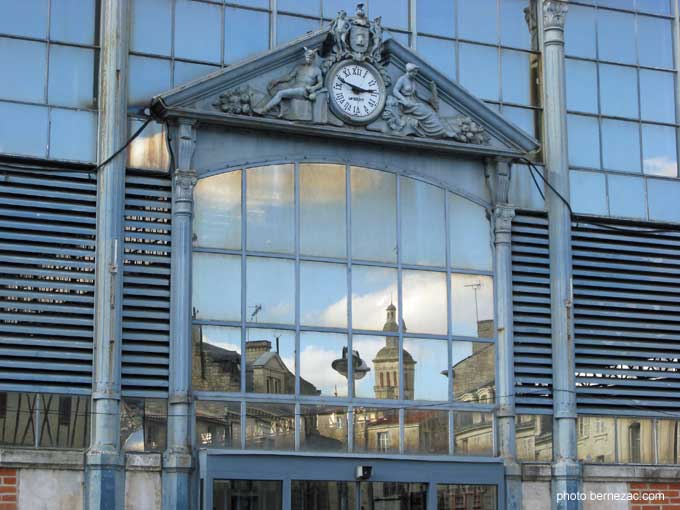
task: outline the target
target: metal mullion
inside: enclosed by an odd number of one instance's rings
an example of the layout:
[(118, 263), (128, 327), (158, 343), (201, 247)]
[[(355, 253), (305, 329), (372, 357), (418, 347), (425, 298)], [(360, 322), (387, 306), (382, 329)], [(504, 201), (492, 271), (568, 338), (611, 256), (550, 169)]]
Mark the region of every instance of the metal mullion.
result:
[[(398, 353), (399, 363), (399, 389), (398, 387), (399, 400), (405, 400), (405, 373), (403, 365), (403, 309), (403, 292), (402, 285), (403, 283), (401, 261), (401, 189), (401, 177), (400, 173), (395, 173), (396, 185), (396, 195), (395, 199), (396, 215), (396, 233), (397, 251), (396, 255), (397, 265), (397, 290), (398, 312), (397, 316), (398, 324), (398, 343), (399, 349)], [(400, 423), (400, 435), (403, 428)]]
[(246, 253), (249, 257), (272, 258), (277, 259), (283, 259), (295, 261), (297, 259), (295, 254), (278, 253), (272, 252), (267, 252), (247, 250)]
[(445, 341), (448, 339), (447, 335), (442, 335), (423, 333), (407, 333), (403, 336), (408, 339), (429, 340), (436, 340)]
[(417, 0), (409, 0), (409, 21), (408, 25), (410, 34), (410, 38), (409, 39), (411, 48), (416, 52), (417, 46), (417, 38), (418, 34), (417, 29), (417, 11), (416, 4)]
[(373, 261), (361, 260), (351, 262), (355, 265), (360, 265), (365, 266), (385, 268), (398, 269), (397, 264), (385, 262)]
[[(246, 393), (246, 374), (247, 370), (246, 363), (246, 338), (247, 292), (247, 277), (246, 279), (247, 269), (246, 249), (247, 241), (247, 172), (245, 168), (242, 170), (241, 187), (241, 288), (241, 374), (240, 389), (242, 393)], [(245, 427), (243, 432), (245, 435)]]
[(225, 4), (224, 0), (222, 0), (220, 7), (221, 11), (221, 15), (220, 26), (221, 30), (220, 37), (220, 66), (222, 69), (225, 65), (225, 39), (226, 17), (227, 13)]
[(240, 437), (240, 445), (242, 449), (246, 449), (246, 441), (247, 425), (246, 421), (247, 421), (246, 405), (245, 401), (240, 401), (240, 430), (241, 428)]
[(442, 266), (429, 266), (409, 264), (402, 264), (402, 269), (408, 270), (427, 271), (443, 273), (447, 271), (446, 267)]
[(453, 382), (452, 356), (453, 352), (452, 345), (452, 301), (451, 278), (451, 259), (450, 246), (451, 242), (450, 235), (449, 206), (449, 193), (444, 189), (444, 198), (445, 252), (446, 278), (447, 308), (446, 312), (447, 316), (447, 351), (448, 355), (447, 368), (447, 375), (448, 379), (447, 384), (448, 401), (453, 401)]
[[(300, 364), (300, 287), (301, 283), (300, 278), (300, 214), (299, 163), (296, 162), (294, 166), (294, 225), (295, 261), (295, 359), (295, 389), (294, 391), (296, 396), (300, 396), (300, 373), (301, 369)], [(299, 449), (299, 433), (296, 422), (296, 449)]]
[(300, 448), (300, 434), (301, 414), (300, 405), (297, 401), (294, 406), (294, 450), (299, 452)]
[[(347, 336), (348, 340), (348, 367), (347, 386), (348, 398), (352, 401), (355, 396), (354, 378), (353, 369), (353, 335), (352, 312), (352, 305), (351, 301), (352, 293), (352, 250), (351, 227), (352, 223), (351, 212), (351, 168), (349, 164), (345, 164), (345, 178), (346, 208), (345, 213), (346, 229), (346, 242), (347, 286), (347, 324), (348, 332)], [(348, 442), (350, 433), (348, 429)]]
[(405, 408), (399, 408), (398, 412), (399, 420), (399, 446), (398, 450), (399, 454), (404, 454), (404, 449), (405, 427)]
[[(677, 0), (672, 1), (672, 32), (674, 61), (673, 64), (674, 84), (675, 112), (675, 124), (680, 123), (680, 76), (678, 72), (680, 57), (680, 14)], [(680, 130), (675, 128), (676, 140), (676, 160), (680, 163)], [(647, 193), (647, 186), (645, 181), (645, 193)], [(649, 217), (649, 212), (647, 216)], [(648, 200), (647, 205), (648, 208)]]
[(277, 30), (276, 32), (277, 18), (277, 0), (269, 0), (270, 17), (269, 38), (269, 49), (276, 47)]
[(352, 329), (353, 334), (355, 331), (359, 334), (363, 334), (373, 336), (398, 337), (398, 333), (390, 332), (386, 331), (372, 330), (356, 329)]
[(448, 414), (448, 419), (449, 429), (448, 433), (449, 441), (449, 455), (455, 455), (455, 423), (454, 421), (455, 411), (450, 410)]

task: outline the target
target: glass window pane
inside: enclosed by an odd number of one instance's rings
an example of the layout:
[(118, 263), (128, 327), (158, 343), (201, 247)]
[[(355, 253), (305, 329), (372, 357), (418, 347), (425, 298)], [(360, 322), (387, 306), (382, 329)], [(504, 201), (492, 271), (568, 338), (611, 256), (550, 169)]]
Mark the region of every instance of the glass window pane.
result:
[(596, 64), (592, 62), (570, 59), (566, 59), (566, 86), (567, 106), (568, 110), (594, 113), (598, 113), (597, 82), (597, 71)]
[(680, 420), (660, 419), (657, 422), (657, 439), (658, 449), (657, 464), (676, 464), (680, 463)]
[(529, 7), (529, 0), (504, 0), (500, 2), (501, 45), (527, 49), (531, 49), (531, 35), (525, 20), (525, 14), (524, 10)]
[(45, 74), (47, 58), (47, 45), (43, 43), (5, 38), (0, 38), (0, 68), (2, 68), (5, 79), (0, 80), (0, 98), (37, 102), (45, 102)]
[[(336, 452), (348, 452), (348, 414), (346, 408), (340, 407), (317, 405), (300, 405), (300, 450), (305, 451)], [(295, 483), (324, 483), (322, 482), (293, 482), (293, 496), (292, 509), (308, 510), (314, 508), (322, 508), (330, 510), (334, 508), (340, 510), (354, 507), (326, 506), (306, 505), (296, 506)], [(347, 487), (353, 485), (348, 482), (327, 482), (331, 484), (337, 483), (345, 486), (345, 494), (349, 496), (349, 500), (353, 500), (353, 490), (347, 491)], [(338, 492), (333, 493), (336, 497)]]
[(347, 328), (347, 265), (310, 262), (300, 262), (300, 321), (301, 325)]
[(497, 19), (496, 0), (459, 0), (458, 5), (459, 27), (458, 25), (459, 32), (458, 36), (463, 39), (491, 43), (496, 43), (498, 38), (497, 31)]
[(445, 217), (444, 190), (440, 188), (414, 179), (401, 177), (401, 232), (402, 242), (401, 251), (402, 263), (411, 264), (437, 266), (445, 266), (446, 255), (445, 250)]
[[(291, 395), (295, 393), (295, 369), (296, 363), (295, 332), (290, 330), (279, 330), (250, 328), (246, 332), (245, 356), (246, 360), (246, 391), (252, 393), (283, 394)], [(313, 388), (308, 382), (301, 380), (301, 394), (318, 395), (318, 391)]]
[(580, 461), (591, 463), (615, 463), (615, 422), (614, 418), (610, 418), (595, 416), (579, 416), (577, 422), (578, 439), (577, 442), (577, 455)]
[(638, 109), (638, 98), (637, 75), (636, 68), (613, 65), (599, 64), (600, 91), (600, 97), (601, 113), (604, 115), (637, 118), (639, 114)]
[(193, 252), (193, 262), (192, 285), (193, 291), (192, 304), (197, 319), (231, 321), (239, 321), (241, 316), (241, 257), (235, 256)]
[(382, 26), (393, 28), (408, 30), (409, 26), (409, 0), (372, 0), (369, 4), (369, 13), (370, 18), (382, 17)]
[(247, 315), (246, 319), (250, 322), (259, 322), (285, 324), (294, 323), (295, 311), (295, 279), (294, 262), (290, 260), (251, 257), (247, 258)]
[(47, 34), (48, 8), (48, 0), (22, 0), (16, 1), (3, 2), (2, 11), (2, 16), (0, 16), (0, 33), (40, 38), (45, 38)]
[[(39, 397), (41, 401), (40, 412), (34, 426), (41, 431), (39, 444), (39, 448), (72, 449), (88, 449), (90, 424), (89, 397), (84, 396), (49, 394), (43, 394)], [(147, 444), (141, 447), (148, 446), (148, 450), (161, 450), (161, 444), (149, 442), (147, 434), (143, 434), (143, 439), (147, 439)], [(144, 399), (140, 399), (142, 410), (142, 416), (139, 421), (143, 422), (152, 420), (144, 420)], [(2, 428), (9, 429), (15, 428), (4, 418)], [(166, 414), (162, 408), (156, 416)], [(26, 429), (19, 429), (14, 432), (23, 433)], [(123, 406), (127, 400), (123, 399)], [(142, 424), (142, 434), (144, 432)]]
[[(382, 385), (380, 385), (380, 375), (376, 376), (376, 367), (375, 362), (379, 351), (390, 346), (398, 352), (398, 337), (385, 337), (358, 335), (353, 335), (353, 349), (357, 364), (362, 370), (355, 371), (354, 384), (354, 396), (360, 398), (398, 398), (398, 373), (399, 369), (398, 360), (389, 364), (378, 359), (378, 367), (383, 375)], [(386, 381), (386, 372), (390, 372), (390, 380)], [(397, 385), (395, 387), (394, 374), (397, 374)], [(396, 390), (389, 390), (396, 387)]]
[[(486, 485), (467, 485), (437, 484), (437, 490), (438, 510), (457, 510), (460, 508), (467, 508), (474, 505), (483, 510), (497, 510), (497, 505), (496, 486)], [(461, 507), (460, 504), (465, 505)]]
[(653, 71), (651, 70), (639, 69), (640, 87), (641, 115), (643, 120), (674, 123), (676, 118), (675, 111), (674, 86), (674, 77), (672, 73)]
[(48, 135), (48, 111), (47, 107), (0, 102), (0, 119), (4, 119), (0, 124), (0, 152), (7, 154), (27, 155), (41, 157), (47, 157)]
[(487, 216), (485, 208), (463, 197), (452, 193), (448, 193), (449, 233), (451, 266), (463, 269), (469, 269), (492, 270), (491, 226), (490, 221)]
[(527, 133), (537, 139), (538, 119), (540, 112), (536, 110), (527, 108), (511, 107), (503, 104), (502, 111), (502, 115), (508, 120)]
[(356, 9), (356, 2), (353, 0), (322, 0), (323, 16), (327, 18), (335, 18), (335, 17), (341, 9), (346, 11), (350, 16), (354, 14)]
[[(295, 407), (291, 404), (248, 402), (246, 406), (246, 449), (274, 450), (294, 450), (295, 444)], [(277, 508), (272, 506), (267, 508)]]
[(235, 62), (268, 49), (269, 45), (269, 16), (267, 12), (256, 11), (227, 7), (225, 11), (224, 42), (224, 53), (225, 63)]
[(630, 418), (622, 418), (618, 417), (616, 421), (618, 436), (617, 445), (618, 456), (617, 463), (637, 463), (650, 464), (654, 462), (654, 454), (653, 431), (654, 425), (652, 419)]
[(474, 94), (483, 99), (492, 100), (498, 100), (499, 90), (498, 50), (494, 47), (483, 46), (472, 44), (461, 43), (459, 47), (460, 53), (460, 83)]
[(625, 13), (600, 9), (597, 14), (598, 26), (598, 40), (599, 58), (602, 60), (632, 64), (636, 64), (635, 31), (635, 15), (631, 13)]
[(572, 166), (590, 168), (600, 168), (600, 145), (599, 141), (600, 137), (597, 118), (569, 114), (567, 119), (569, 146), (569, 161)]
[(289, 253), (294, 252), (294, 174), (293, 165), (285, 164), (247, 169), (247, 250)]
[[(169, 167), (169, 152), (167, 147), (166, 130), (166, 124), (152, 121), (131, 143), (128, 149), (128, 167), (145, 169), (160, 170), (167, 172)], [(128, 132), (130, 136), (142, 126), (143, 121), (138, 118), (130, 117), (128, 123)]]
[(197, 64), (179, 61), (175, 61), (173, 75), (173, 86), (176, 87), (221, 69), (217, 66), (202, 64)]
[(674, 127), (656, 125), (642, 124), (643, 173), (650, 175), (657, 175), (671, 177), (676, 177), (678, 173), (677, 160), (676, 131)]
[(455, 401), (472, 403), (491, 404), (495, 403), (495, 375), (496, 355), (495, 344), (491, 343), (469, 342), (454, 341), (452, 347), (453, 396)]
[(646, 12), (656, 14), (665, 15), (669, 16), (671, 13), (670, 0), (636, 0), (636, 5), (638, 10), (642, 12)]
[[(418, 0), (416, 3), (417, 28), (419, 33), (424, 33), (449, 37), (455, 37), (455, 3), (452, 1), (430, 0)], [(422, 53), (419, 40), (418, 45), (418, 52)]]
[(399, 452), (399, 414), (397, 409), (381, 408), (367, 408), (355, 407), (354, 412), (354, 452), (361, 453), (374, 452), (394, 454)]
[(404, 270), (403, 275), (403, 320), (407, 331), (414, 333), (438, 334), (443, 335), (447, 334), (447, 312), (446, 273), (440, 272)]
[(595, 9), (589, 7), (574, 5), (570, 5), (565, 25), (565, 51), (567, 55), (589, 58), (596, 58), (596, 48)]
[(220, 6), (206, 3), (186, 0), (176, 0), (174, 33), (175, 37), (175, 57), (219, 63), (221, 59), (221, 21), (222, 11)]
[(235, 402), (196, 401), (196, 436), (198, 448), (230, 448), (241, 449), (241, 431), (240, 402)]
[(494, 454), (493, 447), (493, 418), (490, 413), (470, 412), (454, 412), (454, 419), (455, 444), (454, 455), (470, 456), (491, 456)]
[[(352, 329), (383, 330), (383, 323), (387, 328), (386, 315), (386, 310), (397, 298), (397, 275), (395, 269), (364, 266), (352, 266)], [(388, 321), (391, 329), (393, 325)]]
[[(130, 49), (134, 51), (170, 56), (171, 52), (171, 41), (172, 3), (165, 0), (133, 0), (132, 4), (131, 23)], [(153, 30), (148, 29), (153, 26)]]
[(673, 68), (673, 46), (671, 24), (671, 20), (657, 18), (645, 16), (638, 16), (639, 63), (643, 66)]
[(578, 213), (607, 215), (607, 202), (605, 176), (602, 172), (584, 172), (571, 170), (570, 174), (571, 204), (574, 211)]
[(93, 50), (57, 45), (50, 45), (48, 96), (48, 103), (81, 108), (93, 108), (94, 54)]
[(277, 12), (288, 12), (292, 13), (318, 17), (320, 14), (320, 2), (316, 0), (311, 1), (287, 0), (277, 0)]
[(344, 258), (346, 254), (346, 181), (344, 165), (318, 164), (300, 164), (300, 250), (301, 254), (308, 255)]
[[(348, 397), (348, 346), (347, 335), (331, 333), (301, 332), (300, 337), (300, 383), (302, 395), (320, 395), (326, 397)], [(361, 367), (355, 363), (355, 371)], [(360, 369), (356, 375), (362, 374)]]
[(241, 392), (241, 328), (200, 325), (195, 324), (192, 328), (192, 390), (200, 391)]
[(553, 458), (552, 448), (553, 432), (553, 419), (552, 415), (517, 415), (515, 421), (517, 456), (518, 460), (531, 462), (536, 461), (547, 462), (551, 462)]
[(455, 79), (455, 43), (451, 41), (424, 36), (418, 36), (417, 41), (418, 53), (423, 56), (426, 60), (441, 72), (451, 79)]
[(407, 337), (404, 341), (404, 352), (403, 356), (404, 366), (404, 398), (408, 400), (420, 400), (445, 401), (449, 400), (448, 381), (448, 342), (444, 340), (411, 339)]
[(283, 15), (277, 15), (277, 46), (282, 45), (307, 33), (315, 31), (320, 28), (319, 21), (305, 18)]
[(233, 508), (255, 510), (282, 510), (282, 481), (232, 480), (215, 480), (213, 487), (213, 500), (215, 504), (214, 510), (232, 510)]
[(606, 119), (602, 119), (602, 136), (603, 168), (611, 170), (618, 170), (636, 172), (640, 172), (640, 140), (639, 125), (636, 123)]
[(502, 50), (502, 97), (504, 102), (508, 102), (529, 105), (533, 104), (532, 97), (531, 83), (530, 60), (530, 54), (516, 51)]
[(356, 259), (375, 261), (395, 262), (397, 246), (396, 235), (396, 176), (389, 173), (357, 167), (351, 167), (352, 256)]
[(50, 12), (50, 38), (53, 40), (83, 44), (94, 44), (95, 23), (97, 22), (95, 15), (95, 0), (60, 0), (52, 2)]
[(130, 55), (129, 60), (128, 101), (130, 106), (148, 106), (153, 96), (164, 92), (170, 88), (171, 70), (170, 61), (153, 58), (141, 57)]
[(680, 195), (680, 182), (666, 179), (658, 179), (648, 178), (647, 182), (649, 218), (653, 220), (670, 221), (676, 222), (680, 220), (680, 209), (677, 205)]
[(460, 274), (451, 274), (452, 298), (451, 308), (452, 322), (452, 331), (454, 335), (470, 336), (488, 338), (495, 336), (494, 315), (493, 282), (491, 276)]
[(409, 454), (442, 455), (447, 455), (449, 446), (448, 429), (448, 412), (444, 411), (428, 409), (406, 409), (404, 420), (404, 453)]
[(410, 45), (409, 39), (410, 41), (409, 35), (408, 33), (395, 31), (390, 31), (390, 34), (394, 40), (406, 47)]
[[(355, 491), (355, 486), (354, 482), (296, 480), (291, 481), (291, 510), (307, 510), (311, 509), (330, 510), (339, 510), (352, 509), (356, 508)], [(325, 420), (325, 416), (321, 419)]]
[(400, 510), (406, 508), (410, 510), (425, 510), (427, 497), (427, 483), (378, 482), (361, 482), (360, 486), (361, 500), (361, 508), (393, 510)]
[(193, 246), (228, 249), (241, 249), (241, 183), (242, 171), (234, 171), (208, 177), (199, 180), (194, 189), (193, 242)]
[[(96, 113), (85, 111), (80, 111), (52, 108), (50, 112), (50, 158), (75, 161), (94, 162), (96, 157), (97, 131), (97, 117)], [(73, 137), (73, 133), (78, 133), (77, 137)]]
[(610, 212), (611, 216), (642, 218), (646, 218), (646, 211), (647, 207), (646, 200), (644, 179), (641, 177), (611, 174), (607, 176), (609, 205)]

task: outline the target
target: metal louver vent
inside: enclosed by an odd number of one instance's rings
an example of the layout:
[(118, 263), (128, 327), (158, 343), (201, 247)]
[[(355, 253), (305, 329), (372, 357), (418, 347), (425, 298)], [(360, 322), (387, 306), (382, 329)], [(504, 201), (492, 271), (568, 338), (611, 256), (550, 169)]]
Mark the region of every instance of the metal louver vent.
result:
[(4, 390), (90, 394), (91, 388), (93, 340), (96, 213), (96, 176), (85, 173), (47, 169), (30, 169), (24, 170), (4, 168), (0, 164), (0, 387)]
[[(627, 233), (576, 223), (572, 232), (575, 302), (576, 376), (579, 411), (598, 413), (608, 410), (621, 414), (644, 414), (645, 410), (652, 412), (680, 410), (680, 233)], [(633, 225), (620, 225), (632, 231)]]
[(514, 359), (516, 403), (518, 413), (552, 412), (552, 373), (551, 340), (550, 291), (548, 237), (548, 223), (546, 217), (518, 212), (513, 221), (512, 232), (512, 271), (513, 293)]
[(167, 397), (169, 353), (170, 254), (171, 226), (171, 193), (170, 176), (128, 171), (126, 177), (123, 328), (122, 380), (123, 394), (130, 396)]

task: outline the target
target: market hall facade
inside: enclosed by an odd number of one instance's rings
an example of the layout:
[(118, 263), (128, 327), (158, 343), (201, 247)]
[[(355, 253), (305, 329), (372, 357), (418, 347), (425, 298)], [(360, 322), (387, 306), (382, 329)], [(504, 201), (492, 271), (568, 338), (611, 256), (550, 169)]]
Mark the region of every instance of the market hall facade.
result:
[[(3, 504), (28, 509), (50, 500), (59, 508), (462, 509), (579, 508), (579, 501), (558, 501), (556, 494), (586, 491), (636, 493), (677, 486), (678, 442), (673, 260), (678, 248), (677, 221), (672, 210), (677, 174), (676, 124), (663, 107), (674, 72), (676, 5), (639, 1), (634, 5), (515, 1), (428, 3), (421, 0), (392, 4), (259, 3), (104, 1), (76, 13), (68, 3), (46, 0), (8, 10), (17, 23), (0, 29), (8, 63), (11, 48), (47, 54), (44, 99), (22, 97), (36, 88), (0, 90), (13, 130), (1, 128), (3, 298), (1, 387)], [(635, 34), (632, 61), (609, 40), (631, 25)], [(620, 101), (636, 100), (633, 114), (609, 102), (611, 79), (619, 84)], [(43, 109), (47, 121), (43, 152), (37, 134)], [(625, 156), (635, 130), (639, 162)], [(68, 23), (74, 17), (90, 21), (92, 34)], [(627, 96), (630, 73), (635, 75), (635, 94)], [(210, 45), (217, 22), (219, 51)], [(63, 81), (69, 65), (79, 79)], [(592, 23), (595, 53), (586, 44)], [(595, 85), (595, 112), (586, 90)], [(257, 48), (262, 30), (269, 44)], [(663, 44), (652, 52), (651, 37)]]

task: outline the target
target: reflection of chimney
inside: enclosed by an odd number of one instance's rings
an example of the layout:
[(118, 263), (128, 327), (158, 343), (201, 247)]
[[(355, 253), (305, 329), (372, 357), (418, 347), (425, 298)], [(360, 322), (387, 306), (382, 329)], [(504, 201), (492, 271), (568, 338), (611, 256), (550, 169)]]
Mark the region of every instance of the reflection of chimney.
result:
[(246, 363), (250, 363), (254, 361), (258, 358), (263, 354), (271, 351), (272, 345), (270, 341), (266, 340), (259, 340), (255, 341), (250, 341), (246, 342)]
[(477, 322), (477, 336), (480, 338), (494, 338), (494, 323), (492, 319), (488, 320), (481, 320)]

